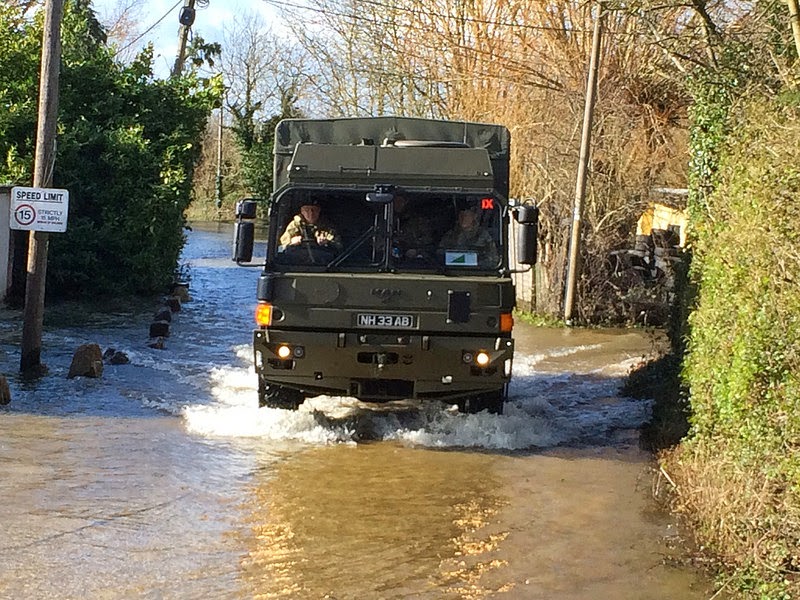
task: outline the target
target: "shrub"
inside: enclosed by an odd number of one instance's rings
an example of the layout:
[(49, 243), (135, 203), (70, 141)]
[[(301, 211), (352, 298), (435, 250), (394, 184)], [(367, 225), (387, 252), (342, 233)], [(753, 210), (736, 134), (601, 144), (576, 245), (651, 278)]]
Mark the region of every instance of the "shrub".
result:
[(678, 451), (665, 456), (665, 464), (678, 482), (678, 505), (696, 526), (699, 541), (735, 570), (744, 593), (754, 598), (777, 599), (800, 593), (800, 321), (800, 167), (796, 161), (800, 141), (800, 111), (797, 103), (762, 97), (733, 109), (730, 114), (732, 133), (724, 144), (714, 191), (706, 197), (705, 210), (695, 222), (692, 277), (697, 287), (696, 307), (689, 318), (689, 339), (683, 375), (690, 392), (692, 432), (689, 441)]
[[(157, 290), (170, 280), (183, 245), (184, 212), (191, 201), (191, 175), (199, 153), (203, 129), (213, 104), (219, 100), (221, 88), (217, 80), (202, 80), (194, 73), (165, 82), (152, 78), (152, 49), (146, 50), (128, 67), (115, 62), (89, 4), (82, 0), (66, 1), (62, 26), (62, 59), (59, 98), (59, 128), (52, 186), (70, 190), (70, 208), (67, 232), (51, 235), (46, 287), (50, 296), (143, 293)], [(30, 186), (36, 114), (41, 21), (28, 19), (23, 7), (13, 5), (0, 8), (0, 47), (9, 52), (0, 52), (0, 100), (7, 109), (0, 117), (0, 179)]]

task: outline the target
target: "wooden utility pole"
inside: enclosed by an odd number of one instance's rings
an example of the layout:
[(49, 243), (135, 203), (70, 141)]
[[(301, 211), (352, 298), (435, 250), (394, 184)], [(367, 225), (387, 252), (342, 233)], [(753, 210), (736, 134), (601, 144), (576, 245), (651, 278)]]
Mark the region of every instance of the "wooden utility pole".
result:
[[(46, 188), (51, 186), (55, 157), (55, 149), (58, 103), (59, 75), (61, 55), (60, 30), (63, 8), (63, 0), (46, 0), (40, 75), (40, 85), (38, 105), (38, 118), (34, 168), (33, 187)], [(45, 282), (49, 233), (41, 231), (30, 231), (29, 242), (20, 369), (23, 373), (40, 373), (43, 369), (41, 362), (41, 343), (44, 308)]]
[(180, 76), (183, 70), (185, 59), (187, 41), (189, 32), (194, 21), (195, 13), (195, 0), (184, 0), (184, 5), (180, 12), (179, 19), (181, 26), (179, 32), (179, 48), (177, 57), (171, 73), (172, 78)]
[(223, 145), (224, 113), (224, 107), (221, 103), (219, 110), (218, 134), (217, 141), (217, 157), (215, 185), (215, 204), (217, 208), (221, 208), (222, 204), (222, 185), (223, 181), (222, 172), (222, 149)]
[(578, 171), (573, 213), (573, 220), (569, 250), (569, 258), (564, 311), (564, 319), (569, 324), (572, 318), (577, 281), (581, 225), (582, 206), (585, 198), (585, 192), (591, 141), (591, 134), (599, 67), (600, 49), (602, 29), (603, 7), (602, 2), (598, 7), (598, 14), (594, 24), (592, 47), (586, 90), (586, 95)]
[(790, 14), (790, 19), (793, 32), (794, 40), (798, 57), (800, 57), (800, 9), (798, 5), (798, 0), (787, 0)]

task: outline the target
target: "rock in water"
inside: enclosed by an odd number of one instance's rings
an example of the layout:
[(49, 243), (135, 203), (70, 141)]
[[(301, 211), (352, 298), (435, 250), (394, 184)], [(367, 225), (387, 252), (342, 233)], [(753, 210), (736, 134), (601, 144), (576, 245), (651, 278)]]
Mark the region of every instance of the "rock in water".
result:
[(109, 360), (110, 364), (115, 365), (128, 364), (130, 363), (130, 359), (126, 353), (121, 351), (115, 351)]
[(166, 349), (166, 342), (164, 337), (157, 337), (155, 338), (151, 338), (150, 342), (148, 343), (148, 347), (155, 349)]
[(131, 362), (128, 356), (125, 352), (119, 351), (114, 348), (107, 348), (103, 353), (102, 357), (105, 362), (114, 365), (127, 364)]
[(164, 321), (171, 322), (172, 318), (172, 312), (170, 308), (165, 306), (156, 312), (154, 317), (154, 321)]
[(181, 303), (180, 299), (176, 296), (171, 296), (167, 298), (166, 297), (165, 302), (166, 306), (168, 306), (172, 312), (179, 312), (181, 309)]
[(165, 337), (169, 337), (169, 322), (165, 321), (156, 321), (151, 324), (149, 330), (149, 338)]
[(178, 298), (182, 304), (191, 301), (191, 298), (189, 294), (189, 288), (188, 284), (184, 283), (173, 284), (172, 295)]
[(11, 394), (7, 379), (4, 375), (0, 375), (0, 405), (8, 405), (11, 401)]
[(79, 376), (98, 378), (102, 376), (103, 370), (103, 356), (99, 345), (95, 343), (91, 343), (82, 345), (76, 350), (71, 363), (68, 375), (69, 379)]

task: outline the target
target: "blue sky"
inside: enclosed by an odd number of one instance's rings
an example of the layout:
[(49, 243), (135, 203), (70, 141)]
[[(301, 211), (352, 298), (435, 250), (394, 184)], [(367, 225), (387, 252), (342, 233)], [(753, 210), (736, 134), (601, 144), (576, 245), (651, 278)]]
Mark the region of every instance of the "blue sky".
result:
[[(138, 49), (153, 40), (155, 50), (154, 68), (157, 76), (167, 77), (174, 63), (178, 47), (178, 36), (180, 25), (178, 19), (184, 0), (142, 0), (142, 8), (137, 14), (140, 25), (139, 30), (144, 31), (160, 21), (133, 46)], [(261, 0), (208, 0), (207, 6), (203, 7), (199, 1), (196, 7), (196, 16), (192, 31), (207, 41), (222, 42), (223, 27), (230, 27), (235, 15), (240, 15), (248, 11), (261, 13), (267, 23), (273, 23), (275, 19), (275, 11)], [(102, 22), (109, 15), (114, 13), (115, 8), (122, 0), (93, 0), (93, 5)]]

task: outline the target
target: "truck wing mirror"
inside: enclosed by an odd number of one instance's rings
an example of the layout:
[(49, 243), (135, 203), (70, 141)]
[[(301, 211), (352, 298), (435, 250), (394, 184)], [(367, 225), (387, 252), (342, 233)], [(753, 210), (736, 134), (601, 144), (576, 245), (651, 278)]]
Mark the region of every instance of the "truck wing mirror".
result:
[(233, 260), (239, 263), (251, 262), (254, 247), (255, 229), (255, 225), (252, 219), (256, 218), (257, 201), (250, 199), (246, 199), (238, 202), (236, 206), (236, 213), (237, 220), (234, 231), (233, 252)]
[(539, 208), (532, 205), (523, 205), (515, 208), (514, 211), (514, 216), (516, 221), (521, 224), (538, 224)]
[(244, 199), (237, 202), (235, 216), (239, 219), (253, 219), (256, 217), (257, 201), (252, 199)]
[(516, 250), (518, 263), (528, 265), (534, 265), (537, 261), (538, 227), (539, 208), (535, 206), (527, 205), (516, 207), (513, 213), (516, 221), (520, 224), (517, 240), (517, 246)]

